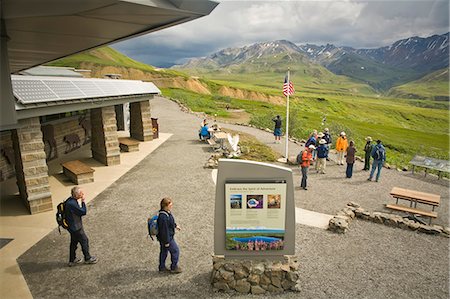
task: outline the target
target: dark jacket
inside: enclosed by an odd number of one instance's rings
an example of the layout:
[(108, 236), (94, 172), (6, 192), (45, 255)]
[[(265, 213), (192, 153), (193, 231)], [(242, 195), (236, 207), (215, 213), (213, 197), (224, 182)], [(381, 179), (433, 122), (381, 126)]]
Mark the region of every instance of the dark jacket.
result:
[[(175, 220), (172, 214), (169, 212), (163, 210), (159, 210), (166, 212), (166, 213), (159, 213), (158, 220), (157, 219), (158, 225), (158, 231), (157, 238), (161, 243), (166, 244), (170, 242), (174, 237), (176, 225)], [(167, 213), (169, 216), (165, 215)]]
[(281, 128), (282, 124), (281, 118), (275, 118), (271, 120), (274, 122), (275, 122), (275, 129), (277, 129)]
[(70, 231), (68, 232), (74, 232), (79, 230), (83, 228), (82, 220), (82, 216), (86, 215), (87, 211), (87, 209), (85, 204), (83, 201), (81, 207), (79, 205), (76, 199), (72, 197), (69, 197), (66, 202), (65, 206), (66, 210), (66, 216), (69, 226), (68, 230)]
[(374, 145), (370, 142), (367, 142), (364, 148), (365, 156), (366, 157), (370, 157), (372, 150)]
[(355, 161), (355, 154), (357, 150), (356, 149), (354, 146), (350, 146), (347, 148), (347, 152), (346, 161), (348, 164), (353, 164)]
[(327, 158), (328, 156), (328, 147), (324, 144), (320, 145), (317, 149), (317, 157), (320, 158)]
[(332, 143), (332, 139), (331, 135), (327, 132), (325, 132), (324, 135), (323, 140), (324, 138), (327, 142), (327, 144), (331, 144)]

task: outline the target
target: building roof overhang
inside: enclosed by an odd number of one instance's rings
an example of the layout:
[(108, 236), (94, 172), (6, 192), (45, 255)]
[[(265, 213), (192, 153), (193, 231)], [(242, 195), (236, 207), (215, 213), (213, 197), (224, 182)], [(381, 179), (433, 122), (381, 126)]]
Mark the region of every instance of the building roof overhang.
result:
[(15, 73), (60, 58), (89, 49), (127, 39), (136, 36), (159, 30), (195, 19), (207, 15), (219, 4), (208, 0), (62, 0), (1, 0), (2, 36), (6, 36), (9, 60), (10, 72)]

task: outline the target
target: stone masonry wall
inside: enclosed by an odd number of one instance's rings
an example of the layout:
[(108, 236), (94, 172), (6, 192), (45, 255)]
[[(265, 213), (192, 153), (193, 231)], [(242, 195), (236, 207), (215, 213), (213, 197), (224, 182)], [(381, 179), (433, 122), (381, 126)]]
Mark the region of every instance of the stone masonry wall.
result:
[(120, 164), (120, 153), (117, 130), (115, 111), (114, 106), (110, 106), (91, 110), (91, 115), (92, 139), (91, 143), (92, 157), (98, 161), (108, 166)]
[(18, 121), (21, 128), (13, 130), (12, 137), (15, 155), (16, 173), (20, 194), (21, 197), (32, 214), (52, 210), (52, 202), (48, 177), (48, 168), (46, 162), (46, 155), (45, 155), (40, 122), (38, 117)]
[(150, 102), (147, 100), (139, 102), (130, 103), (130, 137), (142, 141), (149, 141), (153, 139), (153, 135), (151, 117)]
[(252, 260), (226, 259), (222, 256), (213, 256), (213, 269), (211, 275), (211, 283), (214, 289), (227, 292), (237, 292), (245, 294), (263, 294), (269, 292), (300, 291), (300, 286), (297, 282), (299, 275), (298, 271), (299, 267), (299, 263), (297, 257), (293, 256), (285, 256), (284, 260), (280, 261), (260, 260)]
[[(3, 153), (0, 154), (0, 182), (15, 176), (14, 163), (14, 161), (9, 162)], [(0, 149), (13, 149), (11, 133), (10, 131), (0, 132)]]

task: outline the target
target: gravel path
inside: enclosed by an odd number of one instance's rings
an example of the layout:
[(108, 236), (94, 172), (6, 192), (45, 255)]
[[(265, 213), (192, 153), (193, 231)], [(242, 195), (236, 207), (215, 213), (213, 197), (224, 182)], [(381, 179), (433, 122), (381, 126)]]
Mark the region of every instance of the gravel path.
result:
[[(61, 235), (55, 230), (22, 255), (18, 261), (34, 298), (136, 298), (175, 297), (180, 298), (245, 297), (214, 292), (209, 283), (213, 245), (213, 223), (215, 187), (211, 179), (211, 170), (202, 168), (211, 152), (208, 146), (197, 141), (198, 118), (181, 112), (175, 103), (158, 98), (152, 101), (152, 116), (159, 117), (160, 131), (174, 134), (171, 138), (134, 168), (90, 202), (88, 214), (85, 218), (85, 228), (91, 242), (91, 250), (100, 260), (97, 265), (67, 268), (69, 236), (65, 232)], [(296, 227), (296, 252), (301, 261), (302, 293), (285, 293), (269, 297), (280, 298), (449, 298), (449, 243), (447, 238), (425, 235), (354, 219), (347, 234), (339, 235), (321, 229), (300, 225)], [(310, 174), (308, 191), (295, 190), (296, 206), (333, 215), (352, 199), (368, 211), (383, 210), (383, 204), (393, 202), (388, 193), (392, 185), (441, 194), (442, 206), (438, 208), (439, 217), (434, 223), (448, 226), (448, 181), (384, 170), (380, 183), (366, 182), (367, 174), (361, 171), (362, 165), (357, 163), (353, 179), (346, 179), (344, 166), (329, 165), (326, 175)], [(145, 220), (150, 212), (156, 210), (160, 199), (170, 195), (174, 200), (174, 216), (183, 229), (175, 237), (181, 249), (181, 265), (185, 272), (176, 276), (168, 274), (162, 275), (157, 272), (158, 244), (146, 238)], [(223, 124), (225, 127), (249, 133), (283, 153), (283, 145), (273, 144), (273, 136), (269, 133), (250, 128)], [(298, 170), (294, 168), (294, 182), (299, 182)], [(301, 149), (292, 144), (291, 149), (294, 154)]]

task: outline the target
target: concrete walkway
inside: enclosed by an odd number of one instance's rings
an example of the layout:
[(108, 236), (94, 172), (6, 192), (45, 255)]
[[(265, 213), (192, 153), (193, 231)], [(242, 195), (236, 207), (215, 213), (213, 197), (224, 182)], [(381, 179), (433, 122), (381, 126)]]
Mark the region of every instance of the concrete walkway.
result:
[[(175, 103), (157, 97), (152, 103), (152, 116), (159, 118), (160, 130), (174, 135), (97, 196), (90, 204), (84, 221), (86, 231), (90, 239), (92, 254), (99, 256), (99, 263), (92, 266), (66, 267), (69, 241), (67, 232), (60, 235), (55, 229), (19, 258), (18, 262), (33, 296), (37, 298), (131, 298), (167, 297), (180, 298), (228, 297), (228, 294), (214, 293), (209, 283), (213, 245), (213, 224), (215, 188), (210, 170), (202, 167), (211, 153), (210, 147), (197, 141), (199, 118), (181, 112)], [(301, 258), (302, 298), (350, 298), (354, 297), (377, 298), (383, 297), (392, 298), (448, 298), (448, 239), (420, 234), (355, 220), (346, 235), (336, 235), (313, 226), (298, 224), (296, 230), (296, 254)], [(441, 194), (443, 200), (436, 223), (448, 226), (448, 181), (441, 181), (384, 170), (380, 184), (366, 182), (367, 174), (359, 169), (363, 167), (357, 162), (353, 179), (344, 179), (345, 168), (329, 163), (326, 176), (310, 172), (308, 191), (295, 189), (296, 208), (332, 216), (350, 200), (359, 202), (366, 210), (383, 210), (384, 204), (390, 200), (389, 191), (394, 185)], [(159, 201), (164, 195), (174, 198), (174, 214), (178, 223), (184, 229), (175, 236), (181, 249), (181, 265), (185, 271), (176, 277), (157, 273), (158, 244), (146, 238), (145, 218), (158, 208)], [(284, 152), (283, 145), (273, 144), (273, 135), (253, 128), (223, 124), (234, 130), (247, 132), (280, 152)], [(299, 298), (297, 293), (286, 293), (270, 296), (277, 298)], [(294, 182), (300, 181), (298, 169), (293, 166)], [(302, 210), (296, 210), (298, 218), (307, 218)], [(295, 155), (299, 149), (292, 145), (290, 152)], [(48, 218), (54, 221), (53, 211)]]
[[(163, 143), (170, 138), (171, 134), (161, 133), (160, 138), (147, 142), (141, 142), (139, 152), (121, 153), (121, 164), (107, 167), (92, 159), (89, 145), (85, 145), (81, 149), (49, 162), (49, 180), (53, 203), (53, 211), (38, 214), (30, 215), (20, 200), (14, 178), (5, 181), (0, 184), (1, 196), (0, 232), (1, 238), (13, 239), (7, 245), (0, 249), (0, 298), (33, 298), (17, 263), (16, 259), (49, 233), (55, 229), (56, 225), (55, 217), (56, 205), (69, 196), (70, 190), (74, 185), (63, 175), (60, 164), (75, 159), (81, 160), (94, 169), (94, 182), (81, 185), (88, 195), (87, 202), (89, 202), (146, 157)], [(126, 136), (129, 132), (119, 132), (119, 134)]]

